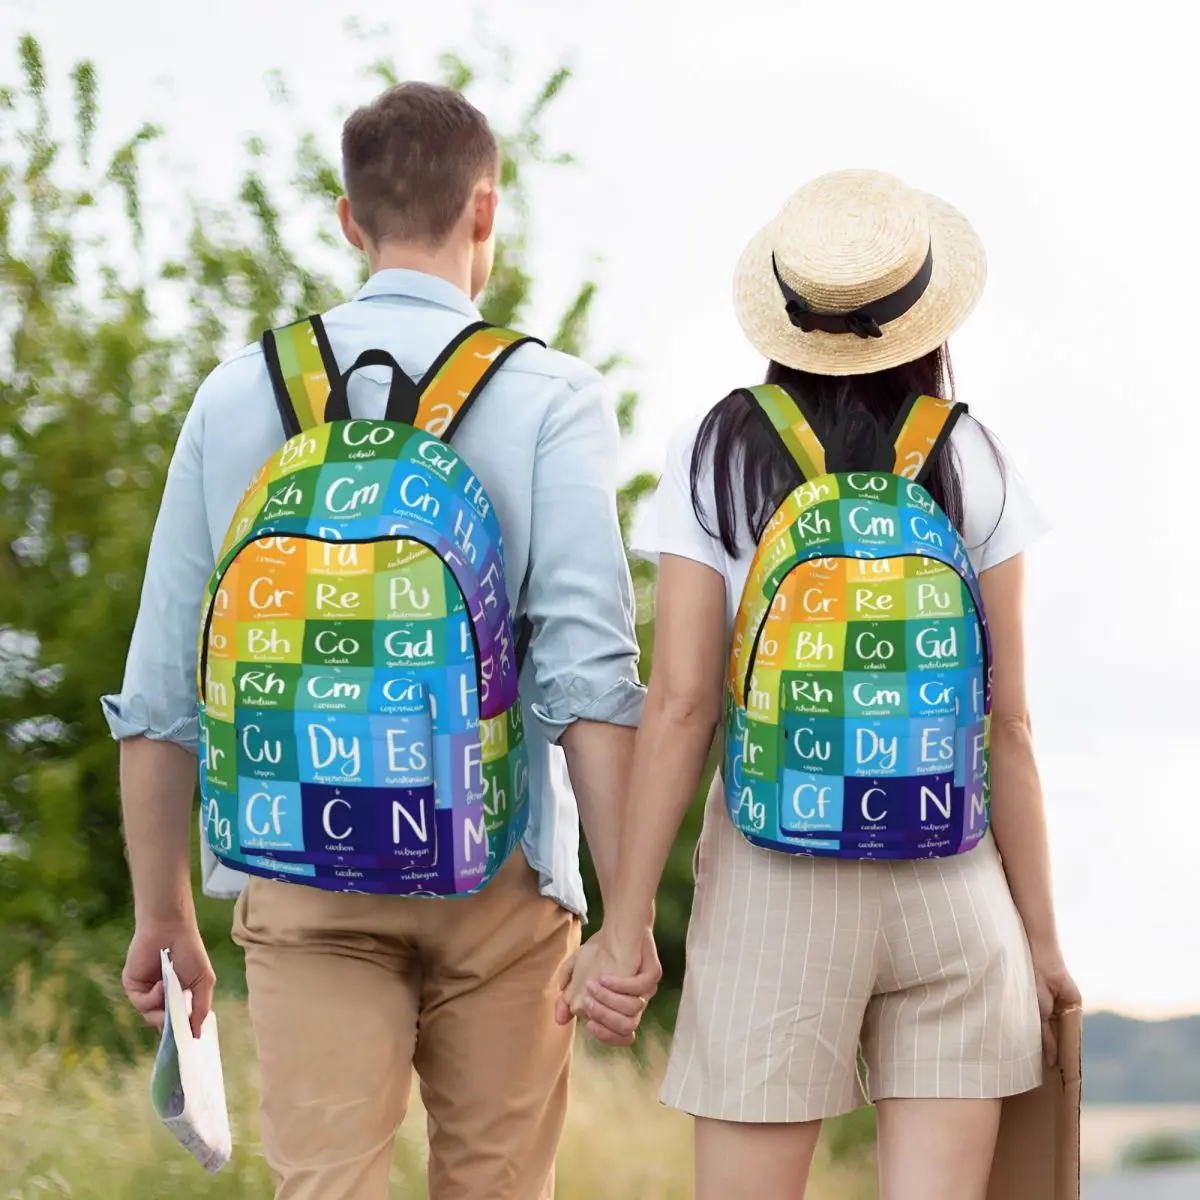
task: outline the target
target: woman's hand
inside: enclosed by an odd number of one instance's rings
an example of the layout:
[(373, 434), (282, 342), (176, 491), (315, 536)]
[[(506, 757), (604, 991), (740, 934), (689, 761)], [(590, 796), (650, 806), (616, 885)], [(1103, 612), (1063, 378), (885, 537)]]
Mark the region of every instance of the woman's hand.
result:
[(1065, 965), (1061, 952), (1057, 946), (1043, 948), (1031, 947), (1038, 1002), (1042, 1026), (1042, 1037), (1045, 1060), (1049, 1066), (1057, 1065), (1058, 1055), (1057, 1041), (1049, 1018), (1081, 1005), (1081, 994)]
[(662, 973), (651, 929), (646, 928), (639, 946), (623, 951), (614, 947), (602, 928), (566, 965), (560, 979), (561, 994), (557, 1003), (556, 1018), (562, 1025), (577, 1017), (586, 1018), (588, 1031), (602, 1043), (613, 1046), (631, 1046), (648, 1003), (656, 992)]

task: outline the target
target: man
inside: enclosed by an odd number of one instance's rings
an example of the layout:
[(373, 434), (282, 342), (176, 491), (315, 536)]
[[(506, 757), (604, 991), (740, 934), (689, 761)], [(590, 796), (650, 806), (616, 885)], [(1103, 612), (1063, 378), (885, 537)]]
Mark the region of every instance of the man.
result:
[[(565, 1112), (572, 1029), (554, 1018), (559, 974), (577, 945), (584, 901), (578, 867), (578, 823), (562, 754), (603, 889), (614, 875), (619, 807), (642, 701), (627, 568), (614, 505), (619, 432), (610, 393), (595, 371), (565, 355), (527, 344), (507, 359), (453, 440), (490, 495), (503, 530), (509, 600), (534, 630), (522, 688), (530, 736), (530, 817), (521, 850), (479, 894), (446, 900), (337, 893), (256, 878), (240, 890), (234, 936), (246, 951), (250, 1006), (261, 1063), (263, 1143), (283, 1200), (370, 1200), (385, 1197), (395, 1132), (405, 1113), (414, 1065), (429, 1115), (432, 1200), (532, 1200), (553, 1194), (553, 1163)], [(121, 753), (123, 809), (135, 898), (136, 926), (124, 974), (126, 992), (153, 1025), (162, 1023), (159, 948), (169, 947), (182, 983), (193, 992), (193, 1028), (211, 1007), (214, 977), (197, 929), (188, 872), (198, 728), (195, 678), (198, 625), (205, 585), (244, 488), (285, 439), (261, 350), (255, 345), (220, 366), (202, 385), (181, 430), (158, 517), (122, 693), (104, 701)], [(480, 318), (473, 304), (492, 270), (499, 159), (497, 145), (484, 117), (453, 90), (405, 83), (349, 117), (343, 135), (345, 187), (337, 212), (347, 240), (365, 253), (372, 276), (357, 297), (324, 317), (335, 359), (348, 366), (366, 349), (383, 348), (418, 380), (457, 333)], [(625, 1042), (660, 973), (649, 936), (637, 991), (591, 1013), (591, 1032), (613, 1043)], [(382, 418), (389, 375), (372, 367), (354, 374), (349, 397), (355, 416)]]

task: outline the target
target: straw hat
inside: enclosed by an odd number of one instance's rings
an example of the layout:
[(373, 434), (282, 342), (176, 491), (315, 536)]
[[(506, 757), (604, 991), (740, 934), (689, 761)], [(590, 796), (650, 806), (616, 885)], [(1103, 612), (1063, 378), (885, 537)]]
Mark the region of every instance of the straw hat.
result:
[(734, 283), (734, 304), (745, 335), (762, 354), (786, 366), (818, 374), (836, 376), (871, 373), (914, 360), (939, 347), (966, 319), (981, 295), (986, 277), (985, 253), (976, 233), (960, 213), (937, 198), (915, 191), (896, 178), (880, 172), (856, 170), (827, 174), (805, 185), (789, 199), (777, 217), (753, 239), (738, 262)]

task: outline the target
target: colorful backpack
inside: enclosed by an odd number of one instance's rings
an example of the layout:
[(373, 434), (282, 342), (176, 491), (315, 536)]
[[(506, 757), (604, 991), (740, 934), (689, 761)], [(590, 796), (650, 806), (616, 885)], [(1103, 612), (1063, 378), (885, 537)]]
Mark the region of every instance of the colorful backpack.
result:
[[(526, 826), (528, 775), (517, 681), (524, 645), (517, 646), (506, 591), (500, 526), (482, 485), (449, 442), (474, 403), (507, 356), (529, 339), (503, 329), (474, 324), (445, 349), (419, 389), (386, 351), (370, 350), (340, 374), (319, 316), (264, 334), (263, 348), (288, 441), (256, 474), (240, 504), (207, 591), (199, 648), (202, 815), (208, 843), (218, 860), (237, 871), (334, 890), (401, 895), (453, 896), (479, 891), (518, 845)], [(384, 421), (353, 419), (346, 385), (354, 371), (371, 364), (393, 371)]]
[(873, 470), (826, 473), (825, 452), (796, 394), (779, 386), (759, 386), (743, 392), (795, 462), (803, 479), (769, 519), (755, 553), (736, 618), (728, 675), (723, 773), (727, 806), (736, 828), (753, 844), (778, 851), (826, 857), (911, 859), (961, 854), (979, 843), (989, 825), (988, 760), (990, 699), (990, 645), (978, 583), (960, 534), (921, 484), (966, 406), (927, 397), (912, 398), (899, 417), (884, 458)]

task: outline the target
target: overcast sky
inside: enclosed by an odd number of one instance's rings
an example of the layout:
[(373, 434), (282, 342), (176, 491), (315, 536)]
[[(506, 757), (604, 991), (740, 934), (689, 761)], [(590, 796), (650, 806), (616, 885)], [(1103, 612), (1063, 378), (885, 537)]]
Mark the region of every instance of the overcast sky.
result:
[[(954, 344), (960, 395), (1006, 445), (1055, 528), (1031, 555), (1030, 669), (1065, 951), (1088, 1002), (1148, 1015), (1200, 1009), (1200, 951), (1196, 705), (1200, 690), (1200, 552), (1194, 532), (1200, 431), (1196, 408), (1200, 247), (1195, 206), (1197, 86), (1192, 44), (1167, 0), (1144, 0), (1109, 18), (1096, 3), (1014, 0), (1002, 6), (935, 0), (829, 2), (742, 0), (734, 6), (649, 0), (504, 0), (489, 28), (515, 48), (513, 93), (494, 102), (501, 113), (565, 57), (577, 74), (549, 122), (553, 144), (578, 153), (582, 165), (539, 180), (535, 191), (538, 304), (530, 332), (549, 333), (559, 305), (586, 271), (601, 281), (593, 343), (628, 354), (643, 402), (628, 465), (658, 467), (668, 434), (684, 419), (762, 373), (732, 314), (729, 279), (741, 248), (800, 182), (827, 170), (856, 166), (884, 168), (960, 207), (978, 227), (990, 254), (986, 299)], [(375, 90), (360, 70), (372, 58), (391, 53), (408, 75), (431, 75), (438, 50), (470, 47), (478, 6), (460, 1), (335, 4), (334, 0), (207, 0), (202, 6), (139, 0), (0, 0), (0, 49), (26, 29), (42, 35), (55, 77), (87, 55), (101, 69), (103, 125), (114, 137), (148, 116), (167, 125), (178, 186), (225, 199), (236, 184), (245, 134), (308, 122), (336, 155), (339, 115)], [(288, 118), (269, 103), (263, 75), (282, 67), (299, 102)], [(364, 47), (341, 28), (355, 14), (391, 29)], [(168, 249), (173, 225), (152, 232)]]

